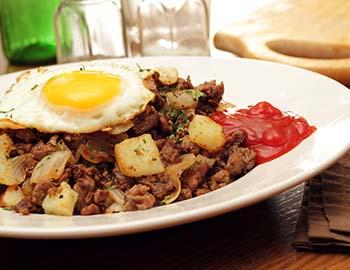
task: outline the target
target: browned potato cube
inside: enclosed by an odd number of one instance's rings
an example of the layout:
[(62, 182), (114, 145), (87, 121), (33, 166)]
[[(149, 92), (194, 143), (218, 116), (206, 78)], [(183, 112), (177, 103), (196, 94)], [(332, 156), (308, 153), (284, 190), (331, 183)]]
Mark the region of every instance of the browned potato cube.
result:
[(210, 117), (199, 115), (195, 115), (189, 126), (189, 137), (192, 142), (198, 145), (204, 149), (210, 152), (215, 152), (221, 149), (224, 145), (226, 141), (226, 137), (221, 126), (214, 121), (209, 118)]
[(127, 139), (120, 143), (115, 145), (115, 155), (117, 164), (122, 173), (128, 176), (135, 177), (157, 174), (164, 171), (164, 167), (160, 159), (159, 151), (155, 143), (150, 134), (144, 134), (140, 136), (128, 139)]

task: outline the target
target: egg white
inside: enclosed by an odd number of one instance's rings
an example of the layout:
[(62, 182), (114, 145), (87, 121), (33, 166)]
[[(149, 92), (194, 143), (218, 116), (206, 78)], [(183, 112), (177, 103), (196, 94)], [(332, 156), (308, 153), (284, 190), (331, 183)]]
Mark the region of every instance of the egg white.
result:
[[(73, 64), (61, 67), (52, 67), (48, 69), (39, 69), (28, 71), (21, 76), (4, 95), (0, 103), (0, 128), (6, 127), (6, 123), (13, 123), (9, 127), (14, 123), (26, 128), (34, 128), (40, 131), (51, 133), (55, 132), (78, 133), (87, 133), (97, 131), (109, 127), (128, 122), (136, 115), (142, 112), (150, 101), (154, 98), (154, 94), (149, 90), (145, 88), (137, 68), (118, 64), (114, 62), (102, 62), (97, 61), (80, 64)], [(50, 104), (42, 93), (42, 88), (47, 81), (54, 76), (76, 70), (85, 69), (89, 71), (100, 71), (114, 75), (118, 75), (121, 79), (120, 90), (118, 94), (105, 104), (99, 106), (87, 111), (80, 111), (66, 107), (58, 107)]]

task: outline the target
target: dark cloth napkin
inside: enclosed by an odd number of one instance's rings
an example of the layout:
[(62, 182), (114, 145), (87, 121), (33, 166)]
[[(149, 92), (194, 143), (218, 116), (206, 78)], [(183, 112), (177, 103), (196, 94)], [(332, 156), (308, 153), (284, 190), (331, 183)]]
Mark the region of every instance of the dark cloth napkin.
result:
[(294, 247), (298, 249), (319, 250), (345, 250), (350, 251), (350, 150), (331, 167), (312, 179), (305, 183), (303, 198), (296, 227)]

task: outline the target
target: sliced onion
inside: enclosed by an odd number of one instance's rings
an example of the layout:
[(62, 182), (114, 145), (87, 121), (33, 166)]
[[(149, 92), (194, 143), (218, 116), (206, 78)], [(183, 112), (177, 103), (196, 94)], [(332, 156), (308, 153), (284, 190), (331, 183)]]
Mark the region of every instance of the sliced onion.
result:
[(210, 169), (213, 165), (214, 165), (216, 161), (215, 159), (211, 159), (202, 155), (197, 155), (196, 158), (196, 162), (201, 163), (203, 161), (205, 161), (207, 164)]
[(173, 107), (180, 109), (195, 107), (197, 103), (193, 98), (192, 93), (193, 90), (189, 89), (185, 90), (179, 90), (173, 91), (166, 93), (166, 95), (167, 103)]
[(38, 183), (42, 181), (46, 181), (49, 180), (51, 181), (57, 179), (62, 176), (66, 164), (71, 157), (72, 155), (70, 151), (57, 151), (46, 156), (42, 159), (40, 161), (35, 167), (32, 174), (30, 182), (33, 183)]
[(103, 162), (115, 162), (114, 153), (114, 149), (113, 147), (118, 135), (114, 136), (106, 133), (101, 132), (93, 135), (86, 136), (86, 142), (79, 145), (78, 151), (84, 159), (92, 163), (97, 164)]
[(125, 200), (125, 196), (124, 192), (123, 192), (119, 189), (115, 188), (110, 190), (109, 189), (109, 194), (111, 198), (112, 198), (115, 203), (122, 205), (124, 205)]
[(4, 134), (0, 136), (0, 184), (9, 186), (13, 185), (17, 185), (21, 183), (25, 180), (26, 174), (25, 172), (26, 166), (25, 160), (27, 159), (29, 154), (22, 155), (12, 158), (8, 159), (9, 153), (11, 151), (13, 144), (12, 139), (8, 135)]
[(164, 204), (169, 204), (176, 200), (178, 197), (181, 191), (181, 183), (180, 178), (183, 172), (187, 169), (191, 167), (196, 161), (196, 157), (191, 153), (189, 154), (185, 154), (179, 157), (181, 161), (178, 163), (170, 165), (164, 169), (166, 174), (170, 179), (173, 183), (175, 189), (172, 193), (165, 197), (163, 201), (161, 202)]
[(8, 186), (5, 191), (0, 198), (0, 206), (3, 207), (12, 208), (21, 201), (24, 197), (24, 195), (22, 191), (19, 186)]
[(117, 203), (112, 203), (106, 210), (105, 212), (108, 213), (112, 213), (123, 212), (124, 210), (124, 209), (123, 205), (121, 205)]
[(21, 184), (26, 178), (26, 169), (27, 165), (26, 160), (31, 155), (28, 153), (18, 156), (17, 156), (8, 160), (8, 165), (11, 169), (13, 173), (13, 176), (17, 184)]
[(217, 106), (216, 111), (225, 111), (231, 109), (235, 107), (235, 105), (229, 102), (225, 101), (222, 100), (218, 105), (218, 108)]
[(64, 142), (63, 140), (62, 140), (58, 142), (57, 147), (58, 145), (58, 150), (61, 151), (66, 151), (71, 153), (71, 158), (70, 156), (69, 162), (75, 164), (78, 162), (80, 155), (80, 153), (76, 156), (75, 157), (69, 148)]
[(116, 135), (123, 133), (127, 131), (131, 128), (133, 127), (133, 123), (131, 121), (122, 124), (118, 124), (114, 126), (107, 128), (106, 128), (101, 131), (108, 132), (109, 134)]

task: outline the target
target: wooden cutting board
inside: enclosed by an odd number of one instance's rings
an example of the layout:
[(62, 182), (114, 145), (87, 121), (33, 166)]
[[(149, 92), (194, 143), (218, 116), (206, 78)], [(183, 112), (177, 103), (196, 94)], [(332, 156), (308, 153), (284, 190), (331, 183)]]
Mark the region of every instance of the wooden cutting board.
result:
[(234, 23), (225, 29), (215, 34), (214, 43), (217, 48), (234, 53), (243, 57), (268, 60), (289, 64), (312, 70), (333, 78), (344, 84), (350, 84), (350, 0), (276, 0), (269, 5), (252, 14), (248, 18)]

